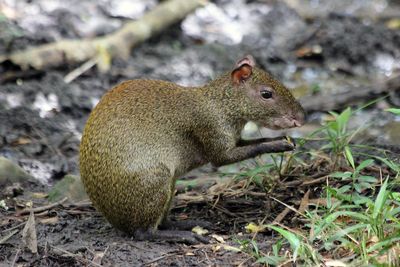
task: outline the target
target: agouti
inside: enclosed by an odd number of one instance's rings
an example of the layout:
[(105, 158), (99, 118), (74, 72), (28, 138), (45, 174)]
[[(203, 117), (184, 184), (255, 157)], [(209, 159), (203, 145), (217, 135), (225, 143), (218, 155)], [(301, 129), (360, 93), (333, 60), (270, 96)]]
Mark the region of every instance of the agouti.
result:
[(175, 180), (195, 167), (211, 162), (215, 167), (247, 159), (264, 153), (294, 150), (294, 145), (286, 139), (277, 140), (269, 142), (265, 139), (244, 141), (240, 139), (241, 131), (248, 120), (265, 127), (274, 129), (289, 128), (304, 124), (305, 112), (287, 88), (265, 71), (256, 67), (254, 60), (250, 55), (238, 60), (234, 69), (222, 75), (204, 86), (187, 88), (170, 82), (157, 80), (131, 80), (121, 83), (105, 94), (90, 115), (83, 133), (80, 149), (80, 167), (81, 177), (87, 192), (95, 207), (117, 228), (134, 235), (144, 231), (154, 236), (159, 225), (166, 221), (174, 193)]

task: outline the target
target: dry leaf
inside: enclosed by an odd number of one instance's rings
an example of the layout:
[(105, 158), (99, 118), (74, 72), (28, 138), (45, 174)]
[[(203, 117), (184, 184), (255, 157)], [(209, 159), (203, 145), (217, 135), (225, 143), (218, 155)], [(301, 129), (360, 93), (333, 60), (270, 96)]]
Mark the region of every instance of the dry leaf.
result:
[(210, 236), (216, 240), (221, 243), (225, 243), (225, 239), (224, 241), (223, 237), (220, 236), (215, 234), (213, 234)]
[(400, 20), (399, 18), (395, 18), (390, 20), (386, 23), (386, 26), (391, 29), (400, 29)]
[(25, 205), (26, 208), (32, 208), (33, 206), (33, 202), (30, 200), (26, 202)]
[(96, 264), (101, 265), (102, 260), (105, 254), (105, 252), (95, 252), (94, 256), (92, 261), (95, 263), (98, 263)]
[(58, 223), (59, 220), (57, 216), (48, 218), (40, 219), (39, 218), (39, 222), (43, 224), (54, 224)]
[(21, 137), (19, 138), (13, 142), (12, 143), (13, 146), (22, 145), (28, 144), (32, 142), (31, 139), (25, 137)]
[(325, 260), (325, 265), (331, 267), (343, 267), (348, 266), (345, 263), (339, 260), (327, 260), (326, 262)]
[(106, 47), (99, 45), (97, 48), (97, 66), (100, 72), (104, 73), (108, 71), (110, 69), (111, 65), (111, 60), (112, 58), (109, 52)]
[(199, 226), (197, 226), (193, 228), (192, 231), (193, 232), (197, 234), (202, 236), (208, 233), (209, 231)]
[(24, 244), (31, 252), (36, 254), (37, 252), (37, 236), (36, 232), (35, 223), (34, 213), (31, 211), (28, 219), (24, 228), (22, 232), (22, 239)]
[(228, 251), (240, 252), (241, 250), (239, 248), (228, 245), (223, 245), (223, 248)]
[(277, 215), (277, 217), (272, 221), (275, 223), (279, 223), (285, 218), (288, 213), (289, 215), (289, 212), (293, 211), (287, 207), (281, 212), (281, 213)]
[(245, 226), (245, 228), (248, 232), (253, 233), (264, 232), (266, 228), (266, 226), (262, 225), (258, 225), (252, 222), (250, 223), (249, 224)]
[(48, 194), (46, 193), (40, 192), (36, 192), (32, 194), (32, 197), (38, 199), (42, 199), (48, 197)]
[(315, 45), (313, 46), (306, 46), (302, 47), (295, 52), (297, 57), (300, 58), (309, 57), (319, 55), (322, 53), (322, 47), (319, 45)]
[(298, 211), (301, 213), (303, 213), (308, 209), (309, 201), (310, 190), (308, 190), (303, 197), (300, 203), (300, 205)]
[(212, 250), (214, 253), (220, 250), (221, 249), (221, 245), (216, 245), (212, 247)]

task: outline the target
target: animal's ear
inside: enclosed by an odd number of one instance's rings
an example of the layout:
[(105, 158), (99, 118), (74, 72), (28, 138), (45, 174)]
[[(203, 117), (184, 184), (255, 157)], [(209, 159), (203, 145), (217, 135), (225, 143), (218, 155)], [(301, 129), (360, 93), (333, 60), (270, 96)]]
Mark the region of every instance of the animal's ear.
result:
[(233, 83), (237, 85), (245, 81), (251, 77), (253, 67), (255, 66), (255, 62), (254, 58), (250, 55), (248, 55), (243, 58), (237, 61), (235, 68), (232, 72), (231, 75)]

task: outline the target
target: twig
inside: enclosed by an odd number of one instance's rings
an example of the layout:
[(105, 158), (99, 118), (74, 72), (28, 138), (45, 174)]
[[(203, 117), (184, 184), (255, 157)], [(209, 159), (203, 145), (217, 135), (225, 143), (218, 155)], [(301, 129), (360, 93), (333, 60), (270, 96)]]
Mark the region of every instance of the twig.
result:
[(82, 256), (77, 255), (61, 248), (54, 246), (49, 246), (52, 247), (54, 249), (59, 251), (69, 256), (74, 258), (78, 261), (79, 261), (84, 264), (93, 264), (95, 266), (101, 267), (103, 266), (95, 262), (82, 257)]
[(285, 206), (290, 209), (296, 213), (297, 213), (303, 217), (307, 217), (302, 213), (298, 211), (298, 210), (291, 206), (273, 197), (269, 197), (272, 199)]
[(11, 265), (11, 267), (14, 267), (16, 262), (17, 262), (20, 251), (20, 248), (18, 248), (18, 249), (15, 256)]
[(308, 190), (305, 194), (301, 200), (298, 210), (300, 213), (304, 213), (308, 208), (309, 200), (310, 190)]
[(73, 215), (85, 215), (89, 214), (93, 215), (97, 216), (95, 215), (99, 215), (101, 214), (97, 211), (89, 211), (73, 210), (65, 210), (66, 213)]
[(212, 263), (209, 257), (208, 256), (207, 252), (205, 251), (201, 251), (204, 253), (209, 264), (210, 267), (212, 264)]
[(247, 254), (249, 257), (241, 262), (239, 263), (238, 267), (246, 266), (244, 264), (250, 260), (253, 259), (253, 256), (252, 256), (248, 254)]
[(4, 243), (14, 235), (19, 232), (19, 230), (15, 230), (13, 231), (0, 240), (0, 244), (3, 244)]
[(268, 195), (264, 192), (258, 192), (250, 191), (246, 191), (245, 194), (246, 195), (254, 196), (259, 197), (265, 197)]
[(311, 185), (318, 184), (326, 180), (327, 178), (327, 176), (322, 176), (324, 177), (320, 177), (320, 178), (307, 181), (305, 181), (299, 186), (307, 186)]
[(27, 222), (22, 222), (24, 223), (21, 223), (13, 227), (6, 229), (2, 231), (4, 233), (18, 228), (25, 225), (26, 223)]
[(291, 210), (287, 207), (280, 213), (279, 213), (273, 221), (273, 223), (280, 223), (286, 216)]
[(109, 248), (109, 247), (108, 245), (104, 251), (99, 253), (93, 252), (94, 256), (93, 255), (93, 260), (91, 261), (98, 263), (100, 266), (101, 264), (101, 262), (107, 252)]
[(218, 205), (217, 205), (213, 208), (215, 208), (220, 211), (232, 217), (240, 218), (244, 219), (243, 217), (229, 211), (223, 207), (222, 207)]
[(53, 208), (60, 205), (66, 201), (67, 201), (68, 198), (66, 197), (62, 199), (61, 200), (51, 204), (45, 206), (29, 209), (25, 209), (21, 211), (17, 212), (17, 215), (24, 215), (28, 214), (32, 211), (34, 213), (42, 212)]
[(152, 260), (148, 262), (144, 263), (144, 265), (149, 265), (165, 258), (170, 257), (178, 254), (176, 253), (180, 251), (177, 250), (175, 251), (166, 253), (163, 255)]
[(84, 201), (80, 201), (75, 203), (68, 204), (67, 207), (72, 208), (93, 208), (93, 205), (91, 201), (87, 200), (82, 200)]
[(96, 63), (97, 65), (98, 58), (92, 58), (83, 64), (79, 67), (75, 69), (69, 73), (64, 77), (64, 82), (68, 84), (69, 83), (71, 82), (94, 66)]

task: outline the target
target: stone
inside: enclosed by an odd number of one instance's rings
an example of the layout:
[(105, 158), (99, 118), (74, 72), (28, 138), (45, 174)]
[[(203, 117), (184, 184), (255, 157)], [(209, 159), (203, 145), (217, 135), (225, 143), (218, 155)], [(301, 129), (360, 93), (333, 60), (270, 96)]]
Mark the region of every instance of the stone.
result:
[(58, 182), (52, 188), (49, 193), (48, 198), (50, 202), (54, 202), (60, 200), (65, 197), (68, 197), (68, 201), (73, 203), (78, 202), (89, 199), (79, 176), (69, 174), (65, 176)]

